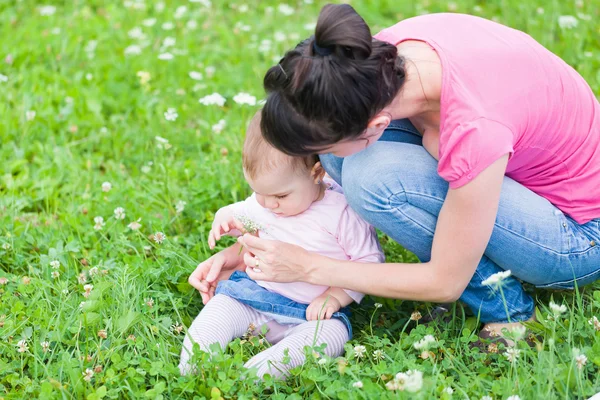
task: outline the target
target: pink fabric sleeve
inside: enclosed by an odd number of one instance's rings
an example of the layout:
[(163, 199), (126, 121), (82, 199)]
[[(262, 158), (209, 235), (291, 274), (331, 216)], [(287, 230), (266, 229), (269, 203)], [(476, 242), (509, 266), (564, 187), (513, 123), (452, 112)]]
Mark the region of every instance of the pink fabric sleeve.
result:
[[(385, 261), (385, 257), (379, 243), (375, 229), (365, 221), (348, 206), (342, 214), (338, 226), (337, 240), (344, 250), (350, 261), (355, 261), (365, 263), (381, 263)], [(360, 303), (365, 294), (345, 289), (344, 290), (355, 302)], [(365, 265), (365, 273), (368, 273), (368, 266)]]
[(439, 143), (443, 143), (439, 150), (438, 174), (450, 184), (450, 188), (459, 188), (472, 180), (480, 173), (503, 155), (509, 153), (512, 157), (514, 140), (512, 131), (501, 123), (484, 118), (480, 118), (458, 126), (452, 131), (443, 133)]

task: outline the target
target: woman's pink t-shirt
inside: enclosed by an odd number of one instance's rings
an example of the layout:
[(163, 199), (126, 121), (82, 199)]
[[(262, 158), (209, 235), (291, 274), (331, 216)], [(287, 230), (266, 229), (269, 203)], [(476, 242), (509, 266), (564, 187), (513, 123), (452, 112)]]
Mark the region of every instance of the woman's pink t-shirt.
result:
[(600, 217), (600, 104), (587, 83), (575, 70), (525, 33), (482, 18), (459, 14), (431, 14), (405, 20), (377, 34), (375, 38), (395, 45), (407, 40), (425, 41), (437, 52), (442, 64), (442, 84), (438, 174), (449, 182), (451, 188), (457, 188), (467, 183), (504, 154), (510, 154), (506, 175), (548, 200), (581, 224)]

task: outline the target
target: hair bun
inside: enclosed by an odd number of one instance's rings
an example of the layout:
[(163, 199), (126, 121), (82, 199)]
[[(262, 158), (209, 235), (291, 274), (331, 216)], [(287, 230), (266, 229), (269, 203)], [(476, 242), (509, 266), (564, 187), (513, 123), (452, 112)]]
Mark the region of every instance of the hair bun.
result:
[[(324, 6), (320, 13), (315, 31), (315, 36), (313, 48), (313, 54), (317, 55), (330, 54), (334, 53), (340, 56), (344, 56), (351, 59), (365, 59), (370, 56), (372, 49), (372, 37), (370, 29), (362, 17), (355, 11), (353, 7), (347, 4), (329, 4)], [(323, 53), (320, 49), (326, 49)]]

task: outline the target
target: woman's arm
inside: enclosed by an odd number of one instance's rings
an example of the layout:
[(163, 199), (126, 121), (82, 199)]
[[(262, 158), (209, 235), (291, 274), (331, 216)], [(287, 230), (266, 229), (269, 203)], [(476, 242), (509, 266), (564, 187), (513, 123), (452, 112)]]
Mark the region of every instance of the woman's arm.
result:
[(450, 189), (440, 212), (433, 241), (431, 260), (425, 263), (415, 264), (394, 263), (372, 264), (336, 260), (312, 253), (293, 245), (261, 239), (245, 235), (238, 240), (255, 256), (247, 253), (244, 257), (245, 265), (254, 266), (258, 256), (261, 272), (255, 272), (251, 267), (245, 270), (254, 279), (286, 282), (298, 280), (327, 286), (340, 287), (378, 296), (421, 301), (448, 302), (458, 299), (468, 284), (484, 252), (492, 232), (497, 212), (502, 184), (508, 160), (508, 153), (496, 161), (469, 183), (457, 189)]

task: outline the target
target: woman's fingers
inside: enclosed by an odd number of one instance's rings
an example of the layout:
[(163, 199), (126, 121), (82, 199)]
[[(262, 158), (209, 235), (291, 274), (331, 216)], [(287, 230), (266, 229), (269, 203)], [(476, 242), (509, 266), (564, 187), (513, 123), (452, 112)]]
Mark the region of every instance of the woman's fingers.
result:
[(246, 247), (252, 252), (256, 254), (258, 252), (254, 250), (264, 251), (268, 250), (267, 245), (269, 241), (246, 233), (240, 239), (242, 244)]

